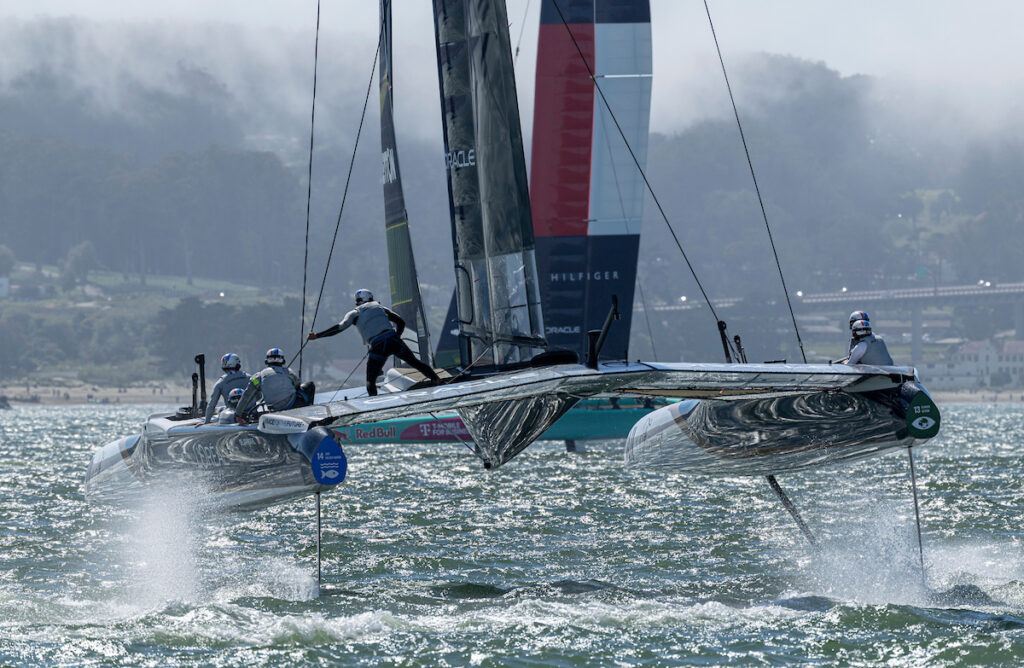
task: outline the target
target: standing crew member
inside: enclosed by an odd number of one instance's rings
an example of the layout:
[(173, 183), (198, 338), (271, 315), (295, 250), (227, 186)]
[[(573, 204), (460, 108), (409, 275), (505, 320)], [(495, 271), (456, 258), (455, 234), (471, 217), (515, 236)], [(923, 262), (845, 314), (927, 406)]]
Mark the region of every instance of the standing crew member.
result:
[(216, 407), (221, 397), (225, 398), (225, 404), (231, 391), (237, 388), (244, 389), (249, 384), (249, 375), (241, 371), (241, 364), (239, 356), (234, 353), (226, 353), (221, 360), (221, 366), (224, 373), (214, 386), (205, 412), (205, 423), (212, 422)]
[(370, 396), (377, 396), (376, 380), (388, 358), (393, 355), (404, 361), (428, 378), (434, 384), (438, 384), (440, 379), (431, 367), (420, 361), (402, 340), (401, 335), (406, 326), (404, 320), (391, 310), (379, 304), (368, 290), (360, 289), (355, 294), (356, 308), (346, 314), (341, 322), (319, 333), (311, 332), (307, 337), (308, 341), (337, 334), (355, 324), (369, 350), (366, 371), (366, 388)]
[(235, 410), (237, 422), (244, 424), (248, 413), (254, 408), (258, 399), (262, 399), (269, 411), (285, 410), (309, 404), (315, 391), (311, 383), (302, 383), (292, 370), (285, 366), (286, 362), (283, 352), (278, 348), (272, 348), (267, 351), (265, 359), (267, 367), (252, 376)]
[(859, 320), (854, 323), (852, 330), (854, 338), (857, 342), (845, 363), (849, 365), (866, 364), (881, 366), (890, 366), (894, 363), (883, 340), (877, 338), (873, 335), (870, 323), (865, 320)]

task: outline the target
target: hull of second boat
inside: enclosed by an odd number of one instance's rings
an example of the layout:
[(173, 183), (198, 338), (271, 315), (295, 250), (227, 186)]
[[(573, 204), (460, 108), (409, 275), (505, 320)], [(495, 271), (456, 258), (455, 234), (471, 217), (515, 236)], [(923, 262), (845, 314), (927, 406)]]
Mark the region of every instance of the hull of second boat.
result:
[(688, 400), (656, 410), (638, 422), (628, 436), (624, 453), (627, 465), (645, 468), (664, 468), (715, 475), (765, 475), (812, 468), (865, 457), (896, 448), (910, 447), (924, 441), (937, 430), (938, 411), (934, 409), (935, 423), (922, 432), (911, 427), (904, 408), (885, 397), (874, 397), (842, 392), (816, 392), (736, 401), (708, 400)]
[[(89, 503), (115, 503), (138, 499), (142, 494), (167, 493), (192, 496), (197, 503), (228, 509), (248, 509), (264, 507), (330, 489), (334, 485), (318, 483), (311, 460), (318, 445), (326, 438), (334, 439), (328, 430), (319, 428), (300, 434), (267, 434), (252, 426), (196, 426), (189, 424), (159, 432), (160, 438), (150, 438), (145, 434), (126, 437), (107, 444), (95, 453), (86, 476), (85, 491)], [(336, 478), (339, 483), (345, 474), (342, 468)]]

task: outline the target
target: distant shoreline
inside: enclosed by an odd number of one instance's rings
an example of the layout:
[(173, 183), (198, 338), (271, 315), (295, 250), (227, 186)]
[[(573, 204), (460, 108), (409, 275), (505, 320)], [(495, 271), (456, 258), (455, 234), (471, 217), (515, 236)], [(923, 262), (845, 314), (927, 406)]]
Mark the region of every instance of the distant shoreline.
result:
[(939, 404), (948, 403), (1024, 403), (1024, 389), (1003, 390), (980, 389), (976, 390), (928, 390), (935, 402)]
[(12, 406), (58, 406), (95, 404), (100, 405), (110, 405), (125, 404), (131, 405), (154, 404), (191, 405), (191, 386), (179, 385), (161, 381), (120, 387), (94, 385), (75, 380), (70, 380), (66, 383), (62, 384), (51, 381), (44, 385), (23, 382), (0, 385), (0, 396), (5, 396)]
[[(191, 404), (191, 387), (159, 381), (119, 388), (87, 384), (79, 381), (70, 381), (66, 385), (50, 384), (44, 385), (8, 384), (0, 385), (0, 396), (5, 396), (12, 406), (55, 406), (96, 404), (101, 405), (112, 405), (123, 404), (130, 405), (153, 404), (186, 405)], [(943, 390), (929, 391), (937, 404), (962, 403), (1024, 403), (1024, 389), (1000, 390), (979, 389), (975, 390)]]

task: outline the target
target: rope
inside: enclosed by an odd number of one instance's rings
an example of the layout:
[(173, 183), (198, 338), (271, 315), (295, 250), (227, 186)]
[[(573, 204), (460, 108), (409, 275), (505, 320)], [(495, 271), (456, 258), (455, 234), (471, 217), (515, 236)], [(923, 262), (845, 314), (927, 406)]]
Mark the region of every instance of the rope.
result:
[(299, 358), (299, 374), (300, 379), (302, 374), (302, 351), (304, 347), (305, 332), (304, 319), (305, 315), (308, 263), (312, 175), (315, 117), (315, 103), (317, 83), (318, 47), (320, 20), (320, 4), (318, 0), (315, 37), (313, 83), (310, 134), (307, 186), (307, 198), (305, 230), (302, 298), (301, 313)]
[(485, 461), (477, 448), (471, 446), (454, 431), (452, 431), (449, 425), (438, 418), (434, 412), (430, 412), (429, 415), (437, 422), (443, 425), (450, 435), (454, 436), (461, 443), (482, 461)]
[(635, 165), (645, 184), (646, 188), (656, 205), (660, 214), (698, 287), (716, 323), (719, 319), (712, 303), (666, 214), (663, 207), (655, 193), (643, 168), (634, 152), (597, 79), (561, 9), (558, 0), (551, 0), (555, 8), (593, 82), (594, 86), (613, 121)]
[[(354, 164), (364, 123), (370, 95), (373, 88), (374, 76), (379, 56), (379, 51), (384, 35), (384, 23), (382, 20), (377, 47), (375, 51), (369, 79), (359, 124), (351, 157), (342, 198), (330, 247), (310, 327), (311, 331), (314, 327), (321, 304), (327, 277), (332, 259), (349, 190), (351, 178), (354, 168)], [(293, 362), (295, 357), (301, 355), (308, 342), (304, 339), (297, 354), (291, 358)]]
[(649, 309), (645, 297), (642, 284), (638, 276), (637, 285), (643, 306), (645, 320), (653, 355), (653, 361), (658, 361), (658, 356), (656, 350), (653, 332), (649, 318)]
[(491, 350), (490, 346), (486, 346), (481, 352), (468, 366), (464, 368), (456, 375), (447, 380), (445, 384), (449, 384), (457, 380), (468, 373), (485, 354)]
[(520, 47), (524, 32), (530, 4), (530, 0), (527, 0), (526, 7), (521, 24), (520, 30), (515, 49), (513, 62), (514, 66), (517, 62), (520, 51)]
[(338, 393), (340, 393), (355, 372), (363, 363), (366, 359), (369, 353), (368, 349), (361, 359), (353, 368), (346, 377), (339, 385), (328, 401), (328, 403), (334, 401)]
[[(643, 305), (645, 321), (653, 354), (653, 360), (657, 362), (657, 354), (654, 341), (653, 332), (650, 324), (648, 307), (643, 290), (641, 281), (638, 271), (636, 284)], [(616, 192), (620, 207), (621, 214), (624, 221), (628, 219), (622, 194), (622, 187), (618, 177), (615, 161), (611, 159), (610, 164), (616, 188)], [(608, 146), (609, 156), (612, 152), (611, 140), (607, 131), (603, 131), (606, 147)], [(588, 299), (589, 297), (589, 287), (590, 283), (588, 281), (587, 285)]]
[(704, 4), (730, 99), (739, 131), (751, 176), (762, 214), (785, 297), (798, 343), (804, 363), (807, 364), (807, 359), (781, 266), (761, 193), (760, 192), (752, 161), (729, 79), (711, 16), (708, 1), (704, 0)]

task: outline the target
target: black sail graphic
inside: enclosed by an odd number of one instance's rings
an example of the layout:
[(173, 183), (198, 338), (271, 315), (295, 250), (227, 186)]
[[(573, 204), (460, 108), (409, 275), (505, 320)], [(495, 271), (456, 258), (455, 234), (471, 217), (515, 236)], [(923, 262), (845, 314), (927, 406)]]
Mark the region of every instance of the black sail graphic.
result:
[(506, 12), (503, 0), (434, 0), (435, 30), (455, 264), (461, 364), (501, 366), (526, 361), (546, 347), (540, 303), (528, 187)]
[(415, 332), (420, 359), (430, 364), (431, 356), (428, 329), (419, 288), (401, 179), (394, 126), (392, 72), (391, 0), (380, 0), (380, 19), (383, 32), (380, 48), (380, 111), (382, 178), (385, 208), (385, 220), (392, 309), (407, 322), (408, 328), (403, 336), (408, 338), (410, 332)]

